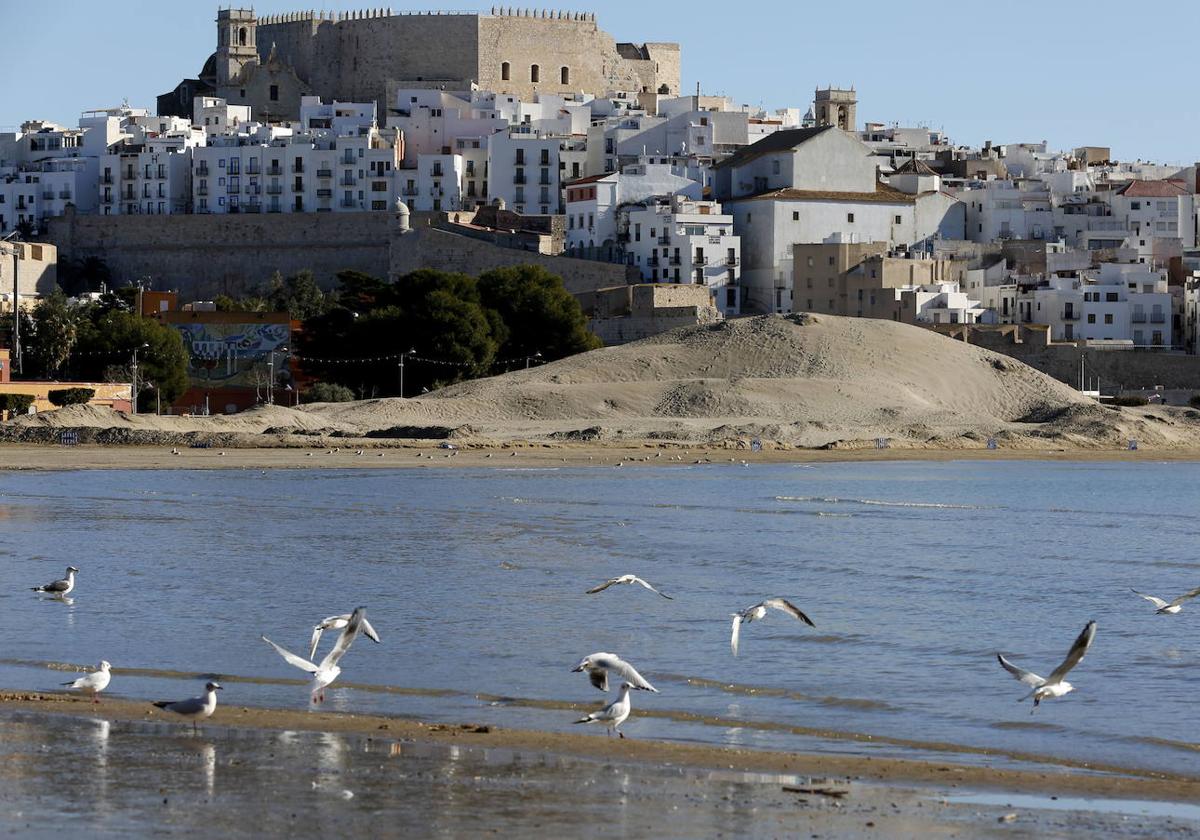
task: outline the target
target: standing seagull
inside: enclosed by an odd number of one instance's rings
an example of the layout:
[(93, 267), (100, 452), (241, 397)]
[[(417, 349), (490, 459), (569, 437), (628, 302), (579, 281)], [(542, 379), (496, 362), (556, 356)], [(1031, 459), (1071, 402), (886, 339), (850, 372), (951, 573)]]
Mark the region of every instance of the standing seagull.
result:
[(611, 671), (625, 680), (628, 686), (637, 689), (658, 693), (658, 691), (629, 664), (612, 653), (598, 652), (584, 658), (571, 672), (586, 671), (592, 684), (601, 691), (608, 691), (608, 673)]
[(1002, 655), (997, 653), (998, 660), (1002, 667), (1024, 684), (1032, 688), (1031, 693), (1019, 698), (1019, 702), (1033, 696), (1035, 710), (1043, 699), (1061, 697), (1072, 691), (1074, 687), (1064, 679), (1068, 672), (1082, 661), (1095, 636), (1096, 622), (1090, 621), (1075, 641), (1066, 658), (1046, 679), (1036, 674), (1013, 665)]
[(627, 682), (621, 685), (620, 693), (618, 699), (595, 712), (591, 713), (575, 722), (577, 724), (582, 724), (596, 722), (604, 723), (607, 727), (609, 736), (615, 731), (622, 738), (626, 737), (619, 731), (619, 727), (629, 716), (631, 711), (630, 690), (632, 686)]
[(591, 589), (587, 590), (586, 594), (596, 594), (605, 590), (614, 585), (631, 584), (637, 584), (652, 592), (668, 600), (674, 600), (671, 596), (666, 595), (655, 588), (644, 580), (632, 574), (627, 574), (619, 577), (612, 578), (605, 582)]
[(158, 708), (175, 713), (192, 720), (194, 732), (196, 729), (196, 721), (210, 717), (216, 709), (217, 701), (215, 691), (224, 689), (214, 681), (206, 683), (204, 695), (174, 702), (168, 701), (158, 701), (153, 704)]
[(732, 625), (731, 646), (733, 654), (737, 657), (739, 648), (740, 627), (743, 622), (748, 623), (762, 619), (766, 616), (769, 608), (780, 610), (803, 622), (811, 627), (816, 627), (809, 617), (784, 598), (771, 598), (732, 615)]
[[(327, 617), (314, 627), (310, 642), (310, 651), (309, 658), (312, 659), (315, 655), (318, 644), (323, 632), (327, 630), (336, 630), (346, 628), (352, 616), (350, 613), (336, 616)], [(364, 617), (361, 624), (361, 630), (364, 635), (376, 643), (380, 643), (380, 638), (372, 626)]]
[(324, 702), (324, 689), (334, 681), (341, 672), (338, 662), (346, 653), (362, 628), (365, 617), (365, 608), (359, 607), (352, 613), (335, 646), (324, 658), (319, 665), (290, 652), (263, 636), (262, 639), (270, 645), (290, 664), (313, 675), (313, 680), (310, 688), (313, 704)]
[(66, 596), (74, 589), (75, 583), (75, 576), (79, 571), (75, 566), (68, 566), (66, 570), (66, 575), (64, 579), (57, 580), (39, 587), (31, 587), (32, 591), (47, 593), (59, 596)]
[(99, 703), (98, 694), (108, 686), (111, 678), (111, 664), (107, 661), (101, 661), (98, 666), (98, 670), (72, 681), (61, 683), (63, 685), (78, 689), (91, 696), (94, 703)]
[(1196, 588), (1180, 596), (1169, 602), (1155, 596), (1145, 594), (1134, 589), (1130, 589), (1138, 596), (1153, 603), (1157, 607), (1156, 614), (1163, 615), (1171, 615), (1178, 614), (1181, 610), (1184, 602), (1200, 595), (1200, 588)]

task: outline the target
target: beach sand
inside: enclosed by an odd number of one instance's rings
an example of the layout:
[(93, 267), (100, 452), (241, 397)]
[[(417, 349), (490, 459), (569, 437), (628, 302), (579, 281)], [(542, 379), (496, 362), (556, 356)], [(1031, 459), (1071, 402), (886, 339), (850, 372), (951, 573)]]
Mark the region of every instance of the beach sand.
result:
[[(898, 836), (1157, 836), (1200, 832), (1199, 812), (1200, 779), (1052, 769), (1010, 770), (922, 761), (773, 752), (464, 725), (430, 724), (403, 718), (224, 706), (193, 735), (191, 727), (143, 702), (108, 697), (99, 705), (63, 694), (0, 691), (0, 781), (0, 802), (9, 806), (0, 828), (21, 829), (28, 806), (24, 782), (49, 773), (75, 749), (81, 751), (65, 772), (87, 776), (70, 794), (82, 808), (93, 785), (86, 764), (103, 759), (104, 797), (163, 800), (164, 807), (126, 815), (119, 829), (136, 833), (194, 829), (238, 835), (300, 817), (318, 806), (326, 831), (340, 836), (386, 825), (387, 833), (427, 835), (452, 823), (451, 835), (518, 832), (557, 836), (708, 836), (733, 831), (748, 836), (819, 835), (823, 837)], [(40, 801), (33, 826), (71, 828)], [(256, 814), (252, 825), (230, 824), (234, 814)], [(48, 774), (29, 788), (47, 796)], [(239, 798), (260, 803), (255, 811), (240, 810)], [(192, 814), (179, 814), (180, 795)], [(54, 750), (44, 750), (47, 738), (59, 742)], [(104, 733), (99, 759), (96, 732)]]

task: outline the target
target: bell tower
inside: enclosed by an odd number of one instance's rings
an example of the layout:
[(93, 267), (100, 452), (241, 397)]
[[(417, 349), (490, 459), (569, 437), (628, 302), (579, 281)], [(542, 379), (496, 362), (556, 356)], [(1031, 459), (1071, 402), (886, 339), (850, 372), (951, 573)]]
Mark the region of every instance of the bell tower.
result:
[(813, 109), (817, 126), (835, 126), (850, 133), (856, 133), (856, 110), (857, 100), (854, 88), (848, 90), (832, 88), (816, 89)]
[(230, 8), (218, 10), (217, 27), (216, 73), (218, 87), (225, 86), (238, 75), (244, 65), (258, 60), (256, 37), (257, 18), (252, 10)]

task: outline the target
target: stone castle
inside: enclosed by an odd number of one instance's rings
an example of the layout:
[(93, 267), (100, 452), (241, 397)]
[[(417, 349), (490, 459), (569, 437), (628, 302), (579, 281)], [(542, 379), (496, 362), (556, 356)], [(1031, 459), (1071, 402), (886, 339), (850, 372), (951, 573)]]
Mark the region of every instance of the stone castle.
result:
[(386, 117), (394, 91), (405, 88), (484, 89), (532, 100), (534, 94), (589, 94), (600, 97), (615, 91), (680, 95), (680, 47), (674, 43), (620, 43), (598, 27), (595, 16), (589, 13), (493, 8), (490, 13), (393, 13), (389, 8), (336, 13), (306, 12), (258, 17), (251, 9), (219, 9), (216, 49), (196, 79), (185, 79), (171, 92), (158, 97), (158, 113), (190, 116), (194, 95), (216, 95), (232, 104), (253, 106), (255, 117), (269, 121), (298, 118), (301, 95), (319, 95), (324, 101), (377, 102), (381, 124)]

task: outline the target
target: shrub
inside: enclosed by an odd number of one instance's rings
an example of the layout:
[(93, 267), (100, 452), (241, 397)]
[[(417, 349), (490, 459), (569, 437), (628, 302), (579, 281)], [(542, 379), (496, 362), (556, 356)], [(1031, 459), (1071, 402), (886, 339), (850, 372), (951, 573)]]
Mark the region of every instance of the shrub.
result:
[(338, 384), (323, 382), (318, 382), (309, 387), (301, 396), (303, 403), (338, 402), (348, 402), (356, 399), (353, 391), (349, 388)]
[(94, 389), (80, 387), (76, 388), (57, 389), (49, 391), (48, 396), (49, 401), (56, 407), (63, 407), (80, 404), (87, 404), (93, 399), (96, 393)]
[(35, 400), (35, 396), (28, 394), (10, 393), (8, 394), (0, 394), (0, 410), (4, 410), (9, 412), (11, 416), (24, 415), (28, 410)]
[(1190, 407), (1200, 409), (1200, 394), (1195, 394), (1189, 399), (1188, 404)]
[(1114, 397), (1111, 403), (1116, 406), (1127, 407), (1139, 407), (1148, 405), (1149, 402), (1146, 398), (1138, 396), (1126, 396), (1122, 397)]

